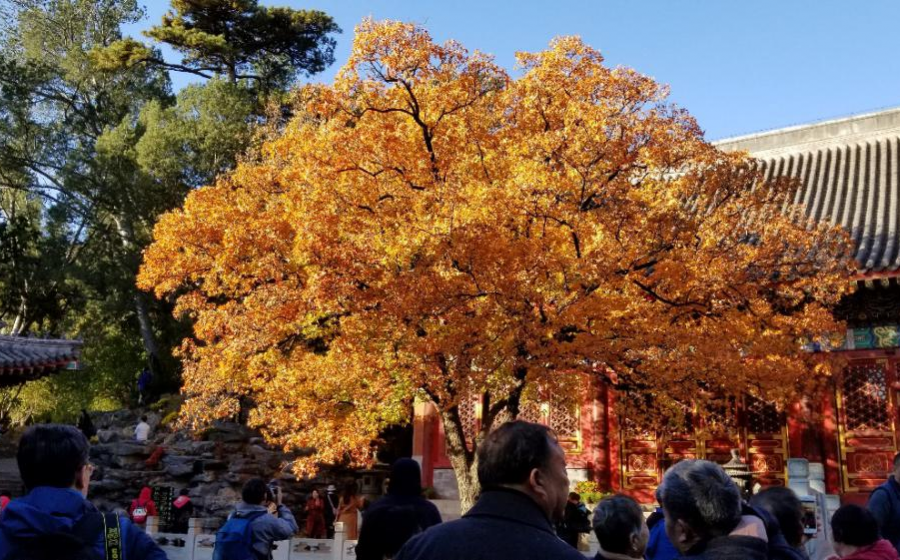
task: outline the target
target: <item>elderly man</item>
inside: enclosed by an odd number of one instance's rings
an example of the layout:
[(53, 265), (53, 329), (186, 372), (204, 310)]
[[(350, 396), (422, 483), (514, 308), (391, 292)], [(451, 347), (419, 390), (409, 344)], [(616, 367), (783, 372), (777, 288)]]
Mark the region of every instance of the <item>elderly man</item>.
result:
[(565, 454), (551, 431), (546, 426), (520, 421), (505, 423), (489, 434), (480, 448), (478, 458), (478, 479), (483, 491), (476, 505), (461, 519), (433, 527), (408, 542), (394, 560), (546, 560), (585, 560), (581, 554), (558, 538), (554, 532), (554, 522), (560, 519), (564, 511), (569, 491)]
[(683, 558), (734, 560), (766, 560), (768, 556), (768, 546), (765, 526), (760, 518), (744, 514), (741, 496), (737, 487), (720, 466), (712, 462), (700, 460), (684, 460), (669, 469), (664, 476), (659, 494), (665, 518), (666, 533)]

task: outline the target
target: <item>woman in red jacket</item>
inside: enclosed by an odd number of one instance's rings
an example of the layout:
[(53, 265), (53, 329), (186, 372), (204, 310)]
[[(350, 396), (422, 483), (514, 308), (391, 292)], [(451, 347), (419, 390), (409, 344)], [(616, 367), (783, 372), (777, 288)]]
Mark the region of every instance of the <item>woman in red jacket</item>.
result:
[(880, 538), (877, 521), (869, 511), (859, 506), (850, 504), (839, 508), (833, 515), (831, 522), (835, 551), (838, 557), (847, 560), (898, 560), (897, 552), (889, 541)]
[(157, 509), (155, 503), (152, 499), (152, 492), (150, 488), (145, 486), (140, 492), (139, 497), (132, 502), (128, 510), (129, 515), (133, 523), (140, 524), (145, 524), (148, 516), (158, 516)]
[(320, 539), (324, 539), (326, 535), (326, 529), (324, 513), (325, 504), (317, 489), (313, 489), (311, 494), (307, 501), (306, 506), (307, 517), (306, 524), (306, 536), (309, 538)]

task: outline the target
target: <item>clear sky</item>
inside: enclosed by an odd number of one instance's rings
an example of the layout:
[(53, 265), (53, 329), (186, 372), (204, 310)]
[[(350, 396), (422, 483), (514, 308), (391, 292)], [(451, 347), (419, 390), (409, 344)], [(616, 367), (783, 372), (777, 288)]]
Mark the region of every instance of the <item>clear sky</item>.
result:
[[(578, 35), (603, 53), (609, 64), (629, 66), (670, 86), (672, 99), (694, 115), (711, 140), (900, 105), (900, 3), (896, 0), (446, 0), (261, 0), (261, 3), (322, 10), (332, 15), (345, 32), (337, 37), (336, 64), (312, 80), (328, 82), (349, 54), (354, 26), (365, 16), (413, 21), (425, 25), (436, 40), (456, 39), (470, 49), (492, 53), (500, 65), (512, 70), (515, 51), (541, 51), (555, 35)], [(128, 31), (134, 33), (157, 22), (168, 6), (167, 0), (147, 0), (148, 20)], [(181, 87), (188, 78), (176, 76), (175, 87)]]

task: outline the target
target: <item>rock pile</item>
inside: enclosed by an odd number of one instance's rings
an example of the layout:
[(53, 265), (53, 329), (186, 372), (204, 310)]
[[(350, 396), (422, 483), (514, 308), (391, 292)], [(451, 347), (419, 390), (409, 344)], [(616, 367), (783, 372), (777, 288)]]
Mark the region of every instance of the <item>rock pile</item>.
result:
[(123, 410), (93, 415), (94, 424), (98, 428), (97, 441), (92, 445), (91, 456), (97, 468), (92, 480), (90, 498), (99, 507), (110, 510), (127, 507), (143, 486), (171, 486), (177, 492), (188, 487), (195, 507), (195, 516), (209, 518), (212, 526), (227, 517), (240, 497), (241, 486), (248, 478), (278, 479), (283, 489), (285, 503), (299, 516), (305, 499), (312, 487), (339, 481), (335, 473), (328, 473), (316, 481), (298, 481), (286, 468), (290, 457), (266, 446), (259, 434), (237, 423), (220, 423), (205, 432), (201, 439), (194, 439), (184, 432), (167, 430), (160, 425), (160, 413), (146, 412), (151, 429), (151, 440), (145, 444), (134, 441), (133, 431), (142, 412)]

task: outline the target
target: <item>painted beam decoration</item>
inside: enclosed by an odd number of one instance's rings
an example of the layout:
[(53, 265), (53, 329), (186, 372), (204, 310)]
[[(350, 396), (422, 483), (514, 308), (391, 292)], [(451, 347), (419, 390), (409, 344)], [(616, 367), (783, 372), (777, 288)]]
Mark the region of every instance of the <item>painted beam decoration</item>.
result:
[(880, 325), (882, 326), (848, 328), (844, 341), (841, 346), (834, 347), (818, 342), (804, 342), (803, 347), (806, 351), (815, 352), (848, 351), (852, 350), (889, 349), (900, 348), (900, 325)]

